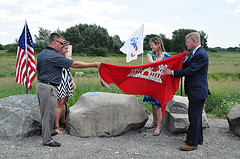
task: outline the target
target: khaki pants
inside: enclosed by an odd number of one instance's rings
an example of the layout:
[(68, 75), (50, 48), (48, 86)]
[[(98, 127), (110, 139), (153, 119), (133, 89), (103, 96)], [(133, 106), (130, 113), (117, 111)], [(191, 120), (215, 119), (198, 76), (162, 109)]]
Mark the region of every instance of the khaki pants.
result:
[(42, 127), (42, 132), (43, 144), (47, 144), (47, 143), (51, 142), (52, 139), (51, 134), (54, 128), (54, 118), (55, 112), (57, 105), (57, 88), (51, 85), (46, 84), (39, 82), (38, 82), (36, 86), (36, 88), (38, 96), (40, 111), (41, 115)]

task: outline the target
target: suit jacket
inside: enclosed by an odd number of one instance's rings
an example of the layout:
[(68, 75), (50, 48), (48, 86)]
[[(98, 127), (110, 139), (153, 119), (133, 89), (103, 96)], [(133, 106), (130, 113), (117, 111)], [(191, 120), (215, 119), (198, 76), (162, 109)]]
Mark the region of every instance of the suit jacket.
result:
[(207, 74), (208, 70), (209, 62), (208, 56), (206, 52), (203, 48), (202, 46), (198, 48), (194, 55), (191, 52), (188, 58), (183, 64), (183, 69), (177, 70), (174, 71), (174, 76), (176, 77), (180, 77), (185, 76), (185, 91), (187, 95), (188, 93), (188, 99), (191, 100), (200, 100), (207, 99), (209, 93), (208, 86)]

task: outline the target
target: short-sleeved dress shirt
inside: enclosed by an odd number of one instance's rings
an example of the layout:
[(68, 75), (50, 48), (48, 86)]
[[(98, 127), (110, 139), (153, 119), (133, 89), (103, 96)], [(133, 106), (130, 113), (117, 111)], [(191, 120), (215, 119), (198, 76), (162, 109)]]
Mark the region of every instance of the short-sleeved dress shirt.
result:
[(67, 58), (63, 55), (59, 53), (54, 49), (50, 47), (48, 47), (41, 52), (40, 53), (37, 58), (37, 70), (39, 73), (38, 80), (51, 83), (55, 85), (59, 85), (61, 81), (62, 75), (62, 68), (70, 68), (73, 62), (73, 60)]

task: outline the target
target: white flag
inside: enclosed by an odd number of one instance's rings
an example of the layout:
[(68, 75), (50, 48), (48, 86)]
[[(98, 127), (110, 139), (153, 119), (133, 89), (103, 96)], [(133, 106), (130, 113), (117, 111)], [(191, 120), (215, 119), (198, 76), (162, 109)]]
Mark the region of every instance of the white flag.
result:
[(142, 25), (137, 31), (133, 33), (130, 37), (120, 49), (120, 51), (126, 54), (127, 54), (126, 61), (129, 62), (133, 60), (136, 60), (138, 55), (142, 53), (143, 53), (143, 29), (144, 25)]

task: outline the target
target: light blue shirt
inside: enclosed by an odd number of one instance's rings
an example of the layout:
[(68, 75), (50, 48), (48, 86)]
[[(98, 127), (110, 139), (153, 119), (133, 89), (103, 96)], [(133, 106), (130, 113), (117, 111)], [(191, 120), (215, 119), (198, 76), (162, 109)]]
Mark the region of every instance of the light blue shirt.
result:
[(195, 54), (196, 50), (200, 47), (202, 46), (200, 45), (196, 47), (193, 51), (193, 56)]

